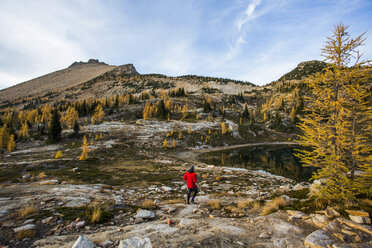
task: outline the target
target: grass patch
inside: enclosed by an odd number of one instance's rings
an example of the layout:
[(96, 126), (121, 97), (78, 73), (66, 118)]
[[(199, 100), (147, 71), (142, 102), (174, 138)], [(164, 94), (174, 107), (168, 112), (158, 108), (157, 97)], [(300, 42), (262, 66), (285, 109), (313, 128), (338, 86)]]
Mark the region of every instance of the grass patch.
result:
[(19, 240), (21, 240), (25, 238), (34, 238), (36, 235), (36, 231), (32, 229), (28, 230), (23, 230), (19, 231), (16, 235), (16, 239)]
[(265, 203), (265, 204), (262, 209), (261, 213), (264, 215), (267, 215), (276, 211), (279, 210), (280, 207), (286, 206), (286, 202), (284, 198), (282, 197), (277, 197), (270, 201)]
[(221, 209), (222, 205), (221, 206), (221, 201), (219, 200), (212, 200), (208, 201), (208, 203), (209, 207), (213, 210), (217, 210)]
[(176, 198), (178, 199), (174, 199), (166, 200), (162, 203), (167, 204), (171, 204), (184, 203), (185, 201), (185, 199), (181, 198)]
[(306, 188), (305, 189), (294, 191), (285, 192), (287, 193), (285, 194), (292, 198), (302, 199), (306, 199), (308, 198), (309, 190), (310, 189)]
[(237, 214), (243, 213), (243, 210), (241, 208), (233, 206), (234, 205), (228, 205), (230, 206), (226, 206), (224, 209), (228, 212), (233, 213), (239, 213)]
[(237, 201), (237, 207), (241, 209), (245, 209), (251, 206), (253, 202), (251, 201), (253, 200), (247, 199), (241, 199)]
[(21, 218), (25, 218), (33, 214), (36, 214), (38, 211), (38, 209), (33, 206), (27, 206), (25, 207), (24, 207), (19, 210), (19, 214)]
[(142, 204), (142, 208), (147, 209), (153, 209), (155, 208), (155, 204), (153, 200), (145, 200)]

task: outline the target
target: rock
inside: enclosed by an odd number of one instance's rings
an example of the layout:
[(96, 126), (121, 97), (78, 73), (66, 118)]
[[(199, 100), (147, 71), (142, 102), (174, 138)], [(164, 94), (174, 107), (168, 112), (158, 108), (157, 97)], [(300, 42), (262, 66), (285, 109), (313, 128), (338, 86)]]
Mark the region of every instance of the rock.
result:
[(39, 185), (53, 185), (58, 184), (59, 181), (57, 180), (43, 180), (45, 181), (41, 181), (40, 180)]
[(237, 244), (241, 246), (245, 246), (245, 244), (239, 241), (236, 241)]
[(163, 186), (162, 185), (161, 189), (166, 192), (172, 191), (173, 189), (171, 187)]
[(104, 241), (98, 244), (102, 247), (105, 248), (106, 248), (113, 245), (114, 243), (114, 242), (110, 240), (105, 240), (107, 241)]
[(180, 228), (184, 228), (193, 224), (193, 221), (191, 219), (183, 218), (182, 218), (179, 223), (178, 225)]
[(135, 224), (138, 224), (143, 222), (144, 221), (143, 218), (139, 217), (136, 217), (134, 221)]
[(350, 227), (364, 232), (371, 236), (372, 236), (372, 228), (370, 226), (357, 224), (357, 223), (347, 220), (343, 218), (339, 218), (337, 219), (340, 223), (348, 225)]
[(304, 243), (306, 247), (313, 248), (326, 248), (334, 243), (326, 234), (324, 230), (319, 230), (315, 231), (306, 237)]
[(364, 211), (347, 210), (346, 210), (345, 211), (351, 215), (356, 216), (369, 217), (369, 213)]
[(86, 237), (82, 235), (80, 235), (78, 239), (76, 241), (72, 247), (73, 248), (94, 248), (97, 246)]
[(134, 216), (135, 218), (139, 217), (143, 219), (151, 219), (155, 217), (155, 213), (151, 211), (147, 210), (141, 210), (143, 209), (139, 210), (135, 216)]
[(264, 232), (260, 234), (259, 237), (260, 238), (265, 239), (269, 239), (270, 238), (270, 234), (266, 232)]
[(287, 210), (287, 213), (291, 216), (297, 219), (300, 219), (306, 216), (308, 216), (302, 212), (298, 211), (291, 210)]
[(44, 224), (48, 224), (52, 223), (57, 220), (57, 217), (56, 216), (53, 216), (46, 218), (42, 220), (43, 225)]
[(29, 219), (23, 222), (25, 223), (22, 224), (26, 224), (24, 225), (29, 224), (34, 222), (34, 219)]
[(85, 221), (81, 221), (75, 224), (77, 225), (76, 226), (75, 225), (76, 229), (79, 229), (85, 226)]
[(27, 173), (28, 174), (23, 175), (22, 179), (23, 178), (24, 179), (28, 179), (32, 176), (31, 175)]
[(77, 172), (81, 170), (77, 167), (76, 167), (72, 169), (73, 172)]
[(327, 207), (327, 208), (324, 212), (324, 213), (328, 218), (339, 217), (340, 215), (335, 209), (331, 207)]
[(152, 246), (151, 242), (149, 238), (133, 237), (133, 238), (122, 240), (121, 240), (119, 245), (118, 248), (152, 248)]
[(293, 188), (293, 190), (297, 191), (302, 190), (306, 188), (307, 188), (307, 187), (300, 183), (296, 184)]
[(312, 216), (312, 220), (315, 226), (319, 227), (320, 228), (324, 227), (325, 226), (329, 223), (329, 218), (324, 215), (318, 214), (314, 214), (316, 215)]
[(359, 216), (349, 215), (349, 218), (353, 221), (359, 224), (371, 224), (371, 219), (369, 217)]
[(12, 230), (16, 233), (22, 231), (35, 229), (37, 227), (33, 224), (27, 224), (27, 225), (16, 228), (15, 228)]

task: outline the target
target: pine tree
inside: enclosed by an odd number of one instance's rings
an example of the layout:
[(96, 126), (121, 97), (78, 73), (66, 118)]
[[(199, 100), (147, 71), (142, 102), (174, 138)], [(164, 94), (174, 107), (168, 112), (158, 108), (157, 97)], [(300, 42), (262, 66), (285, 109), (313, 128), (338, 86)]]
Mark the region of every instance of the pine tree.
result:
[(80, 129), (78, 121), (75, 121), (73, 129), (74, 131), (74, 133), (73, 133), (75, 137), (79, 136), (79, 133)]
[(163, 142), (163, 148), (167, 148), (167, 141), (166, 138)]
[(79, 159), (82, 160), (86, 160), (88, 157), (89, 147), (86, 136), (83, 137), (82, 146), (82, 153)]
[(7, 147), (9, 152), (11, 152), (15, 150), (16, 148), (15, 138), (13, 134), (11, 135), (10, 136)]
[(60, 121), (60, 117), (59, 110), (56, 108), (54, 108), (52, 112), (51, 125), (50, 123), (49, 130), (49, 137), (52, 142), (59, 142), (61, 139), (61, 134), (62, 130)]
[[(305, 166), (313, 166), (321, 168), (313, 175), (313, 179), (322, 179), (324, 183), (317, 194), (318, 199), (333, 202), (349, 203), (354, 201), (359, 193), (371, 194), (372, 190), (371, 156), (372, 148), (367, 145), (366, 134), (371, 133), (371, 127), (368, 122), (372, 117), (371, 109), (367, 100), (370, 95), (366, 85), (371, 78), (370, 73), (363, 65), (358, 48), (364, 41), (364, 34), (352, 39), (347, 30), (347, 26), (340, 24), (335, 27), (332, 36), (327, 38), (326, 46), (322, 49), (322, 54), (330, 64), (322, 73), (318, 73), (307, 80), (308, 88), (312, 91), (312, 96), (305, 99), (307, 103), (305, 109), (306, 115), (298, 126), (303, 130), (304, 134), (299, 137), (299, 144), (312, 148), (308, 150), (303, 150), (297, 155)], [(354, 57), (355, 61), (352, 67), (348, 67)], [(355, 175), (358, 170), (362, 172), (360, 176)]]

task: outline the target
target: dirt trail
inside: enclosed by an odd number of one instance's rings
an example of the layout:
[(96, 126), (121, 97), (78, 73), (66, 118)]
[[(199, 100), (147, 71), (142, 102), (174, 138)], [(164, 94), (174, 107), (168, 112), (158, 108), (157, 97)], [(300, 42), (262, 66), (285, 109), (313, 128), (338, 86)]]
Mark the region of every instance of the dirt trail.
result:
[(296, 145), (299, 143), (293, 142), (263, 142), (259, 143), (254, 143), (242, 144), (219, 147), (216, 147), (204, 149), (187, 151), (178, 153), (177, 152), (176, 157), (182, 159), (187, 160), (191, 162), (197, 162), (198, 158), (199, 155), (204, 153), (211, 152), (240, 148), (256, 146), (271, 145)]

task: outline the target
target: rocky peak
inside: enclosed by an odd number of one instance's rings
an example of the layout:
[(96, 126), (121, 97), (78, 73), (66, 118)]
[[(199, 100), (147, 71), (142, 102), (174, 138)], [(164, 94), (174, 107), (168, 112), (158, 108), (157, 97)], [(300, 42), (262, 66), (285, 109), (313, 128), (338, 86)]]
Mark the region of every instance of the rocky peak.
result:
[(89, 59), (88, 62), (84, 62), (82, 61), (78, 62), (76, 61), (69, 66), (68, 68), (70, 68), (82, 65), (94, 64), (107, 65), (106, 63), (102, 62), (101, 62), (97, 59)]
[(307, 61), (299, 63), (297, 67), (291, 71), (280, 78), (279, 81), (290, 80), (299, 80), (306, 77), (314, 74), (323, 70), (327, 65), (328, 64), (322, 61), (314, 60), (312, 61)]

